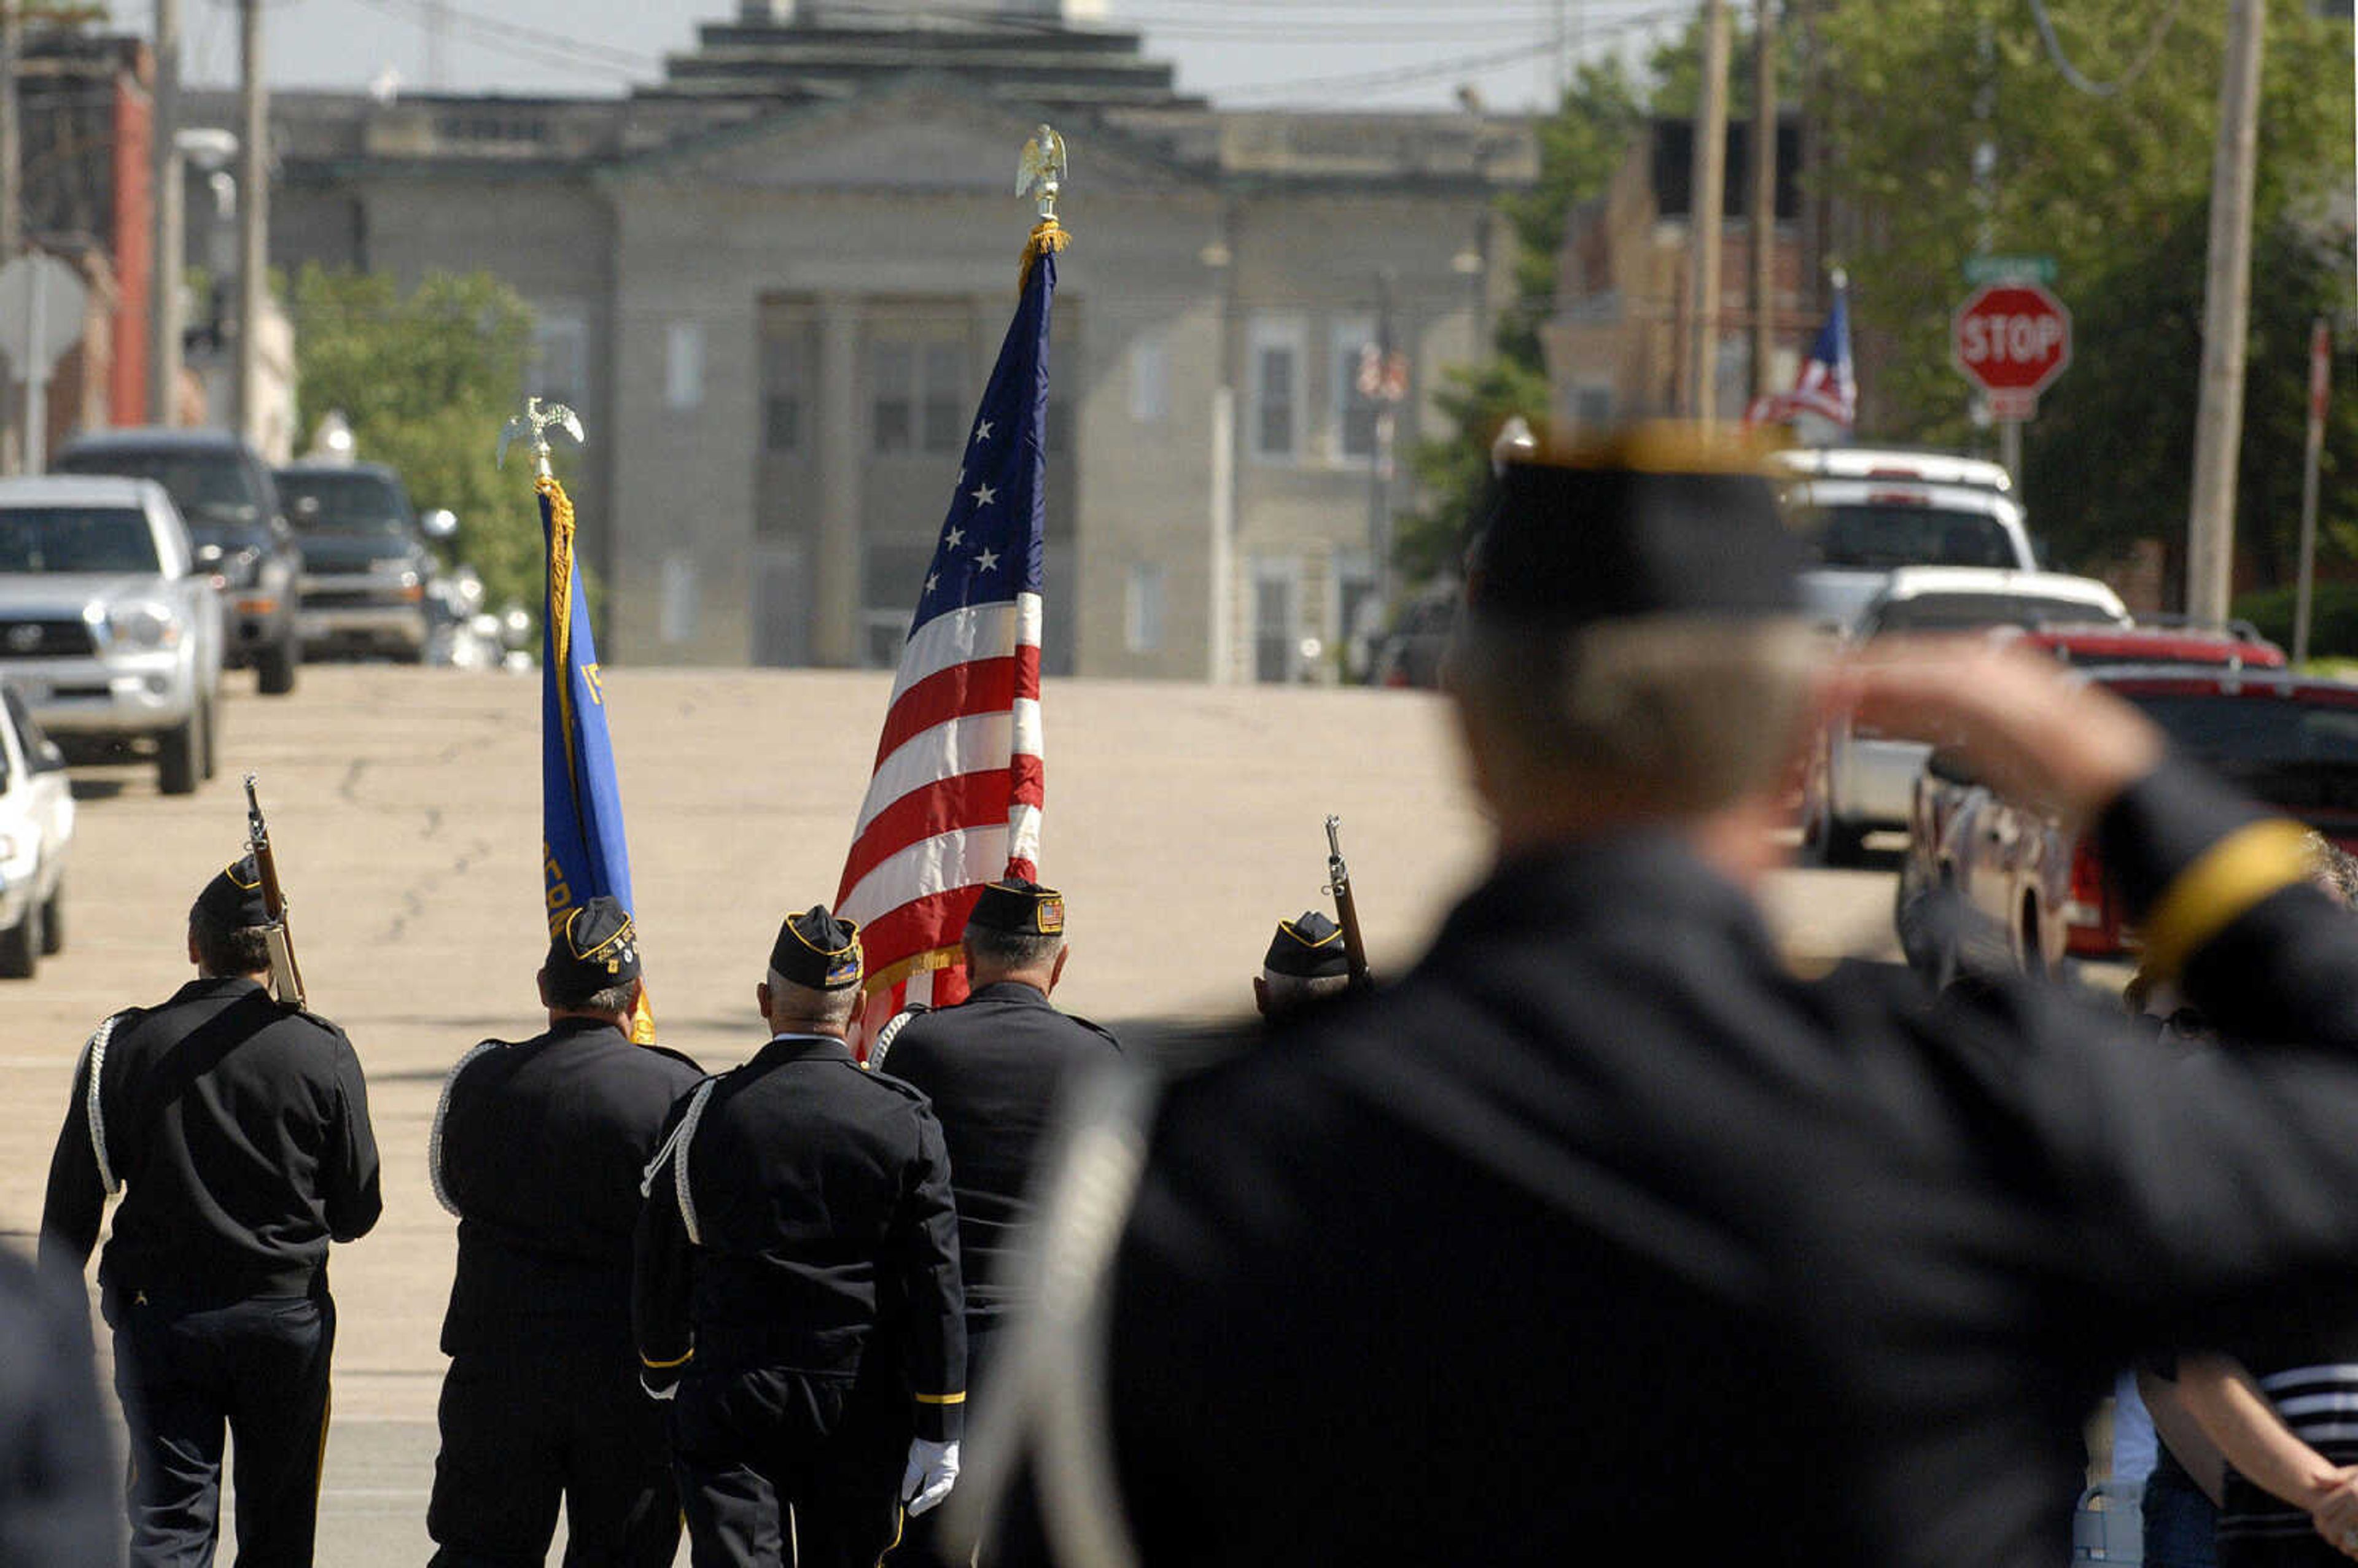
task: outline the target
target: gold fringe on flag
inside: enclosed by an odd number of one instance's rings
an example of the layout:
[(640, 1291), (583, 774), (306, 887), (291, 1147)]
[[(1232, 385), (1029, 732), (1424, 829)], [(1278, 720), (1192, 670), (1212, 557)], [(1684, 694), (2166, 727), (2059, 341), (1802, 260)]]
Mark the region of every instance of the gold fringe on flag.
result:
[(1019, 277), (1019, 293), (1029, 287), (1033, 267), (1041, 255), (1061, 254), (1070, 243), (1070, 234), (1054, 217), (1043, 220), (1031, 232), (1024, 250)]

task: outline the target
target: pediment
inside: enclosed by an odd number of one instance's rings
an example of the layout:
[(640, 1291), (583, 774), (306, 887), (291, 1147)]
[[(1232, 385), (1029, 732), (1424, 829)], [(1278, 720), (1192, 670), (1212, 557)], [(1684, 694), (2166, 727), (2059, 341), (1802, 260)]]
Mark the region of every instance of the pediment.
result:
[[(1014, 199), (1018, 161), (1042, 116), (948, 86), (914, 82), (838, 104), (795, 108), (643, 155), (614, 170), (614, 178), (728, 189), (785, 191), (871, 191), (882, 193), (982, 193)], [(1165, 189), (1198, 183), (1190, 173), (1120, 136), (1078, 123), (1059, 125), (1072, 146), (1075, 179), (1098, 189)]]

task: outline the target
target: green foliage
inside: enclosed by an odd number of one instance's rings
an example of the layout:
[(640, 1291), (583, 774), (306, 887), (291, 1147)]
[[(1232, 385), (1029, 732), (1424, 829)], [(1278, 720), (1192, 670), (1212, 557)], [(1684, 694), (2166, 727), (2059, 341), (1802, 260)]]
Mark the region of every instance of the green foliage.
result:
[(524, 383), (531, 348), (532, 312), (512, 288), (489, 274), (431, 274), (406, 296), (387, 275), (326, 271), (315, 265), (305, 268), (294, 287), (301, 429), (308, 432), (330, 409), (341, 409), (350, 421), (361, 457), (398, 469), (418, 509), (449, 508), (461, 519), (457, 554), (481, 575), (490, 602), (537, 605), (545, 579), (539, 523), (527, 473), (513, 463), (503, 474), (493, 460), (497, 436)]
[[(2065, 565), (2100, 568), (2137, 540), (2159, 536), (2177, 546), (2186, 526), (2199, 383), (2207, 249), (2207, 202), (2185, 205), (2171, 228), (2088, 284), (2074, 326), (2081, 344), (2075, 364), (2044, 398), (2039, 418), (2027, 428), (2026, 491), (2039, 513), (2034, 521)], [(2309, 345), (2313, 320), (2336, 315), (2351, 296), (2347, 254), (2327, 250), (2292, 221), (2281, 218), (2256, 234), (2244, 435), (2238, 474), (2236, 532), (2263, 583), (2285, 583), (2295, 574), (2306, 432)], [(2358, 557), (2358, 493), (2336, 480), (2358, 470), (2358, 402), (2345, 393), (2330, 403), (2320, 491), (2320, 554)]]
[[(2313, 658), (2358, 657), (2358, 581), (2320, 581), (2313, 586), (2310, 651)], [(2288, 586), (2242, 594), (2233, 601), (2231, 614), (2253, 622), (2264, 635), (2288, 650), (2292, 647), (2296, 589)], [(2331, 672), (2349, 679), (2350, 672)]]
[[(2098, 99), (2070, 87), (2045, 54), (2028, 8), (2016, 0), (1833, 0), (1822, 15), (1823, 92), (1813, 108), (1829, 141), (1825, 194), (1856, 213), (1860, 252), (1849, 259), (1859, 325), (1882, 352), (1863, 352), (1863, 435), (1950, 443), (1964, 439), (1967, 385), (1949, 362), (1950, 315), (1965, 292), (1960, 264), (1977, 251), (2053, 254), (2062, 294), (2080, 318), (2101, 308), (2100, 290), (2178, 234), (2189, 210), (2207, 201), (2215, 137), (2225, 6), (2187, 4), (2147, 72), (2118, 96)], [(2303, 0), (2269, 0), (2260, 151), (2262, 226), (2349, 184), (2352, 103), (2348, 27), (2312, 16)], [(2080, 69), (2102, 81), (2116, 75), (2143, 49), (2158, 9), (2143, 0), (2051, 0), (2062, 46)], [(2122, 347), (2083, 330), (2066, 383), (2108, 382), (2130, 404), (2143, 389), (2108, 368)], [(1985, 142), (1996, 151), (1988, 180), (1974, 179), (1975, 148)]]
[(1514, 273), (1517, 297), (1496, 326), (1494, 358), (1479, 367), (1451, 367), (1435, 401), (1449, 425), (1448, 434), (1419, 442), (1408, 456), (1425, 503), (1396, 520), (1395, 565), (1412, 586), (1455, 567), (1460, 534), (1487, 476), (1489, 443), (1509, 417), (1520, 415), (1536, 426), (1545, 421), (1552, 405), (1538, 328), (1553, 314), (1558, 262), (1569, 217), (1577, 205), (1605, 193), (1644, 119), (1642, 93), (1616, 59), (1582, 67), (1559, 112), (1539, 126), (1540, 178), (1530, 189), (1503, 196), (1498, 207), (1515, 243)]

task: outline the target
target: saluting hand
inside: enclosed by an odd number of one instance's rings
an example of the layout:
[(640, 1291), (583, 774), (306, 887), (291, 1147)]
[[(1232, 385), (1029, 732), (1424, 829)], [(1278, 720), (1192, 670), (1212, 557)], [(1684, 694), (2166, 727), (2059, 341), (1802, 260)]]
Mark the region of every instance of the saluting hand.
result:
[(2340, 1467), (2329, 1476), (2314, 1479), (2309, 1503), (2314, 1528), (2320, 1538), (2344, 1555), (2358, 1559), (2358, 1467)]

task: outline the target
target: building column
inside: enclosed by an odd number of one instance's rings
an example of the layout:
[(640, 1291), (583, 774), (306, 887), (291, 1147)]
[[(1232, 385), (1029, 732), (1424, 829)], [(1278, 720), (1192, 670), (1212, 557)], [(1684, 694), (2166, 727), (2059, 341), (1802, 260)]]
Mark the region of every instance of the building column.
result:
[(857, 297), (827, 294), (819, 299), (820, 348), (817, 381), (818, 503), (813, 545), (814, 663), (824, 666), (849, 667), (858, 663), (861, 594), (860, 526), (865, 459), (858, 402), (861, 308)]

